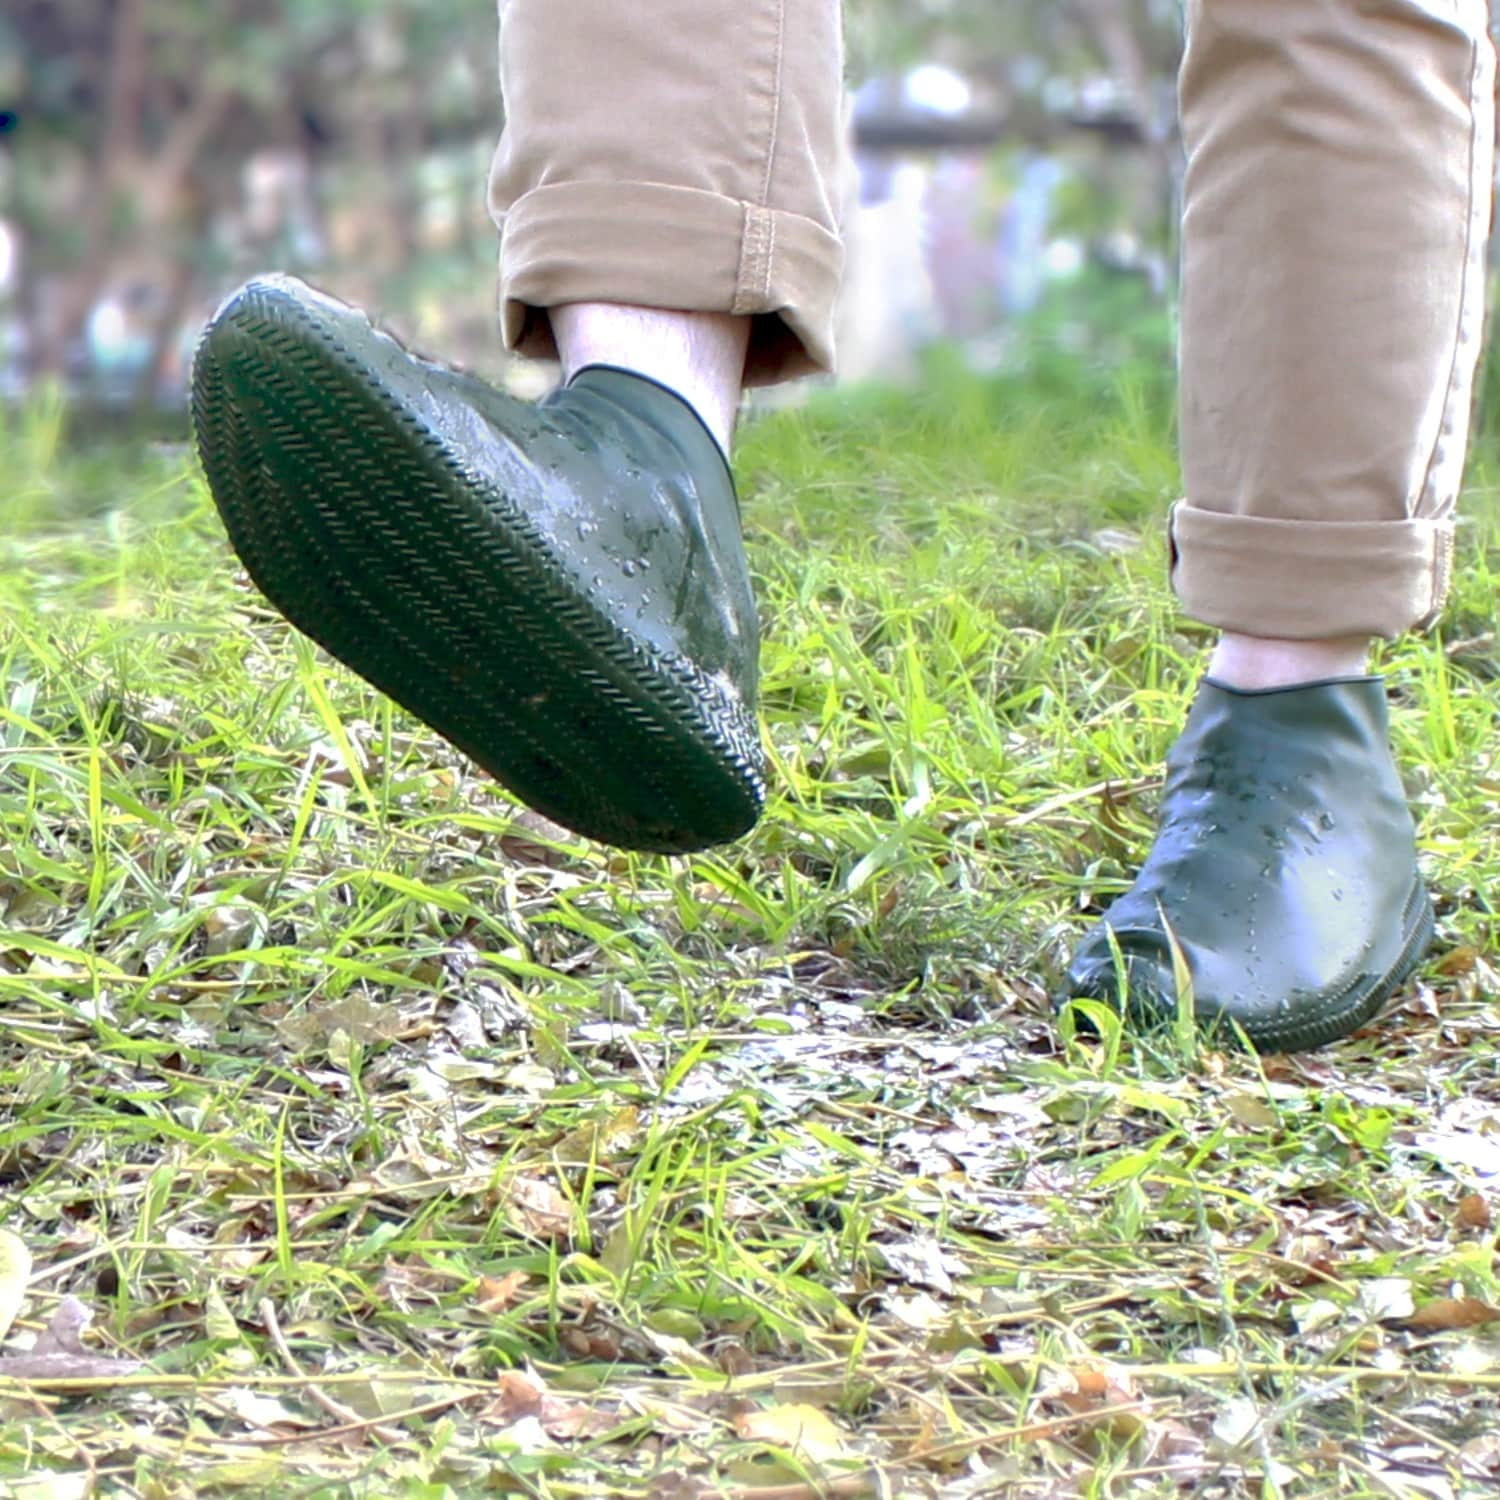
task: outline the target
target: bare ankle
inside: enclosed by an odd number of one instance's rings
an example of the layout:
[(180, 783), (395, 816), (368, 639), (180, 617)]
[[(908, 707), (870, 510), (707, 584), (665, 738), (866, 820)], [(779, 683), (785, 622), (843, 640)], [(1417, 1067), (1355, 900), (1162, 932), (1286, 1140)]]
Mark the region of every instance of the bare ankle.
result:
[(584, 366), (603, 364), (630, 370), (655, 380), (676, 392), (693, 406), (725, 452), (729, 453), (741, 396), (751, 320), (727, 314), (668, 310), (609, 303), (575, 303), (551, 308), (550, 317), (566, 380)]
[(1247, 690), (1289, 687), (1333, 678), (1362, 675), (1367, 672), (1370, 641), (1361, 635), (1320, 640), (1283, 640), (1227, 632), (1222, 635), (1210, 660), (1209, 675), (1225, 685)]

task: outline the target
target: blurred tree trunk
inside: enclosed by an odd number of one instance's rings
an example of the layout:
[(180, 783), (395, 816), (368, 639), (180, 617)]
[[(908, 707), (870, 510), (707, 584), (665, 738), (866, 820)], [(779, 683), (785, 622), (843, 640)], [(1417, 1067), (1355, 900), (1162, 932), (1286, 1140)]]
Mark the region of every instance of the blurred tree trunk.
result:
[(147, 55), (144, 0), (115, 0), (104, 114), (87, 185), (82, 224), (87, 253), (84, 262), (65, 282), (53, 317), (38, 335), (37, 366), (42, 375), (61, 375), (69, 346), (80, 332), (107, 273), (112, 253), (123, 170), (138, 149), (142, 108), (145, 95)]
[(149, 332), (149, 356), (139, 373), (132, 396), (132, 406), (140, 415), (148, 411), (167, 382), (176, 350), (174, 342), (185, 321), (198, 285), (200, 268), (198, 249), (211, 226), (215, 195), (201, 182), (195, 182), (184, 195), (183, 213), (176, 224), (167, 262), (159, 279), (161, 298)]
[(1131, 0), (1073, 0), (1073, 9), (1083, 20), (1108, 70), (1127, 98), (1137, 119), (1147, 129), (1154, 113), (1150, 70), (1139, 39), (1138, 24), (1132, 14)]
[(1107, 69), (1120, 88), (1140, 129), (1149, 168), (1132, 216), (1144, 225), (1150, 225), (1169, 243), (1175, 231), (1179, 171), (1176, 158), (1176, 113), (1161, 110), (1155, 84), (1161, 75), (1160, 60), (1151, 55), (1146, 42), (1153, 31), (1137, 0), (1071, 0), (1070, 8), (1089, 33)]
[(65, 280), (51, 319), (38, 340), (37, 370), (43, 375), (61, 375), (69, 349), (79, 337), (117, 262), (135, 246), (176, 247), (176, 262), (166, 267), (166, 278), (172, 289), (189, 270), (179, 263), (183, 255), (191, 256), (191, 243), (170, 231), (188, 183), (229, 115), (236, 95), (222, 83), (205, 84), (175, 117), (159, 146), (148, 155), (143, 140), (143, 123), (148, 96), (148, 37), (145, 21), (145, 0), (117, 0), (109, 68), (108, 102), (88, 181), (83, 209), (86, 256)]

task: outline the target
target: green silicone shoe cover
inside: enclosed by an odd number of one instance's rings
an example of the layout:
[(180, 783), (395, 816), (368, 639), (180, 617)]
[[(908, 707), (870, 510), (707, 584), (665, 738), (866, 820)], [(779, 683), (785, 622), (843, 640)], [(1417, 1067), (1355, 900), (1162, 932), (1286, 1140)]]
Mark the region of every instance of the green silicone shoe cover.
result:
[[(1177, 989), (1169, 929), (1189, 967), (1196, 1015), (1209, 1028), (1233, 1020), (1260, 1051), (1293, 1051), (1316, 1047), (1345, 1034), (1369, 1018), (1417, 965), (1432, 935), (1432, 909), (1417, 869), (1413, 826), (1388, 743), (1385, 693), (1379, 678), (1358, 678), (1264, 692), (1240, 692), (1206, 679), (1168, 761), (1157, 838), (1136, 881), (1084, 940), (1069, 966), (1061, 999), (1084, 996), (1125, 1004), (1138, 1019), (1167, 1020), (1177, 1012)], [(1123, 975), (1112, 951), (1111, 931), (1123, 959)]]
[(414, 357), (357, 311), (284, 276), (253, 281), (227, 301), (210, 324), (195, 359), (191, 403), (200, 458), (232, 543), (258, 586), (292, 623), (475, 760), (524, 802), (578, 833), (618, 846), (677, 853), (734, 839), (755, 823), (764, 797), (763, 762), (755, 713), (758, 631), (732, 478), (720, 449), (691, 408), (669, 390), (623, 370), (591, 367), (538, 404), (519, 401), (464, 373)]

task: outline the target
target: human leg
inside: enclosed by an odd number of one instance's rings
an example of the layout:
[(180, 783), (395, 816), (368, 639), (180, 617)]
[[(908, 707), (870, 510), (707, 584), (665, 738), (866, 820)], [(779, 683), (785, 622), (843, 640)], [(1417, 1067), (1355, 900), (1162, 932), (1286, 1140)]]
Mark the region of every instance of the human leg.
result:
[(839, 230), (845, 177), (840, 0), (656, 0), (628, 6), (613, 0), (501, 0), (501, 78), (507, 122), (490, 174), (490, 207), (501, 230), (502, 326), (509, 345), (542, 358), (558, 352), (551, 309), (581, 303), (720, 313), (752, 320), (744, 376), (753, 385), (831, 368), (834, 303), (844, 261)]
[(1415, 963), (1431, 923), (1385, 734), (1380, 682), (1360, 676), (1366, 642), (1431, 621), (1446, 590), (1480, 324), (1492, 170), (1494, 65), (1484, 0), (1193, 0), (1182, 77), (1182, 121), (1189, 162), (1183, 226), (1182, 437), (1186, 499), (1173, 512), (1174, 582), (1189, 612), (1226, 632), (1170, 766), (1159, 835), (1139, 879), (1081, 946), (1068, 972), (1067, 993), (1116, 996), (1119, 978), (1110, 933), (1120, 948), (1133, 1007), (1149, 1014), (1175, 1008), (1172, 945), (1188, 959), (1201, 1015), (1237, 1020), (1258, 1045), (1289, 1048), (1327, 1041), (1365, 1019)]
[(833, 296), (842, 262), (834, 207), (842, 153), (838, 0), (656, 0), (644, 7), (599, 0), (503, 0), (501, 57), (508, 123), (491, 179), (491, 202), (502, 228), (503, 330), (529, 353), (563, 352), (567, 381), (537, 407), (514, 400), (461, 373), (412, 358), (353, 311), (286, 278), (261, 278), (230, 299), (211, 323), (194, 366), (194, 422), (209, 483), (250, 574), (293, 622), (452, 741), (530, 804), (586, 835), (633, 847), (679, 851), (733, 838), (755, 821), (764, 789), (755, 712), (757, 627), (726, 454), (742, 378), (775, 380), (828, 364)]
[[(552, 0), (502, 0), (502, 73), (509, 122), (491, 173), (491, 203), (503, 231), (502, 296), (507, 339), (530, 352), (558, 352), (566, 378), (589, 363), (629, 368), (665, 384), (691, 402), (727, 451), (744, 380), (765, 381), (831, 365), (833, 301), (842, 265), (837, 208), (843, 162), (840, 7), (835, 0), (745, 6), (662, 0), (641, 8), (593, 0), (562, 21)], [(594, 61), (609, 59), (607, 78)]]
[(1288, 640), (1257, 634), (1225, 631), (1221, 634), (1210, 659), (1207, 676), (1243, 691), (1297, 686), (1312, 682), (1365, 674), (1369, 665), (1370, 639), (1359, 634), (1323, 640)]
[(549, 310), (565, 384), (587, 366), (625, 367), (677, 393), (693, 407), (727, 455), (730, 451), (741, 395), (751, 327), (749, 318), (721, 312), (689, 312), (597, 302), (567, 304)]

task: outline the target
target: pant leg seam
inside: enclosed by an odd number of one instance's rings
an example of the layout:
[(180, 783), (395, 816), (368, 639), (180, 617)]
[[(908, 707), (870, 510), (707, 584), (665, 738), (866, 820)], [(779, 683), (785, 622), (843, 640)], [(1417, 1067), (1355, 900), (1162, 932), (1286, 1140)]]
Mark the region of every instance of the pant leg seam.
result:
[[(1482, 293), (1487, 277), (1475, 264), (1480, 198), (1476, 177), (1480, 158), (1480, 81), (1486, 70), (1483, 65), (1483, 48), (1489, 41), (1487, 26), (1483, 38), (1474, 42), (1471, 52), (1469, 99), (1471, 121), (1468, 171), (1469, 193), (1465, 226), (1464, 268), (1452, 362), (1438, 430), (1418, 498), (1419, 511), (1441, 521), (1442, 497), (1436, 493), (1437, 475), (1445, 457), (1445, 444), (1456, 439), (1455, 403), (1461, 384), (1466, 328), (1471, 339), (1477, 283)], [(1427, 630), (1442, 615), (1451, 586), (1453, 546), (1452, 528), (1440, 528), (1434, 545), (1428, 607), (1415, 628)], [(1454, 484), (1461, 486), (1461, 472)]]
[(1453, 340), (1453, 350), (1439, 425), (1424, 472), (1422, 485), (1418, 493), (1418, 515), (1433, 510), (1435, 498), (1432, 492), (1447, 440), (1452, 430), (1454, 401), (1460, 385), (1465, 327), (1471, 317), (1474, 286), (1475, 224), (1478, 202), (1474, 179), (1478, 160), (1478, 135), (1480, 111), (1477, 106), (1478, 80), (1482, 70), (1480, 44), (1476, 41), (1471, 50), (1469, 97), (1470, 111), (1470, 129), (1467, 178), (1469, 183), (1466, 209), (1462, 280)]
[(758, 203), (762, 208), (769, 205), (777, 142), (779, 134), (785, 51), (785, 12), (786, 0), (777, 0), (776, 21), (776, 38), (772, 58), (772, 102), (762, 182)]
[(769, 206), (779, 132), (785, 57), (786, 0), (775, 0), (774, 18), (775, 34), (769, 57), (769, 111), (766, 123), (766, 139), (759, 190), (755, 200), (745, 202), (740, 258), (733, 307), (736, 314), (765, 306), (774, 278), (775, 217)]

